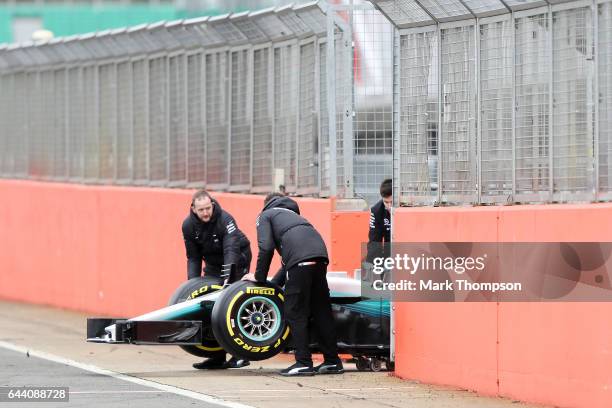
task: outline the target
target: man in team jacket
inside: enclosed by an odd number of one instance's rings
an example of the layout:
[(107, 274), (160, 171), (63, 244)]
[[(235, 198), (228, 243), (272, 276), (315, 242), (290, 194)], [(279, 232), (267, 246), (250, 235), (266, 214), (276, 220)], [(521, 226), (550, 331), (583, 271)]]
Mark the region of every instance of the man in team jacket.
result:
[[(257, 220), (257, 234), (259, 250), (255, 275), (255, 280), (261, 283), (266, 282), (271, 261), (276, 249), (281, 256), (282, 266), (273, 281), (282, 284), (285, 280), (285, 315), (291, 331), (295, 352), (296, 363), (281, 371), (281, 375), (288, 376), (323, 374), (340, 374), (344, 372), (342, 363), (337, 354), (336, 338), (326, 274), (329, 261), (326, 246), (320, 235), (310, 223), (300, 215), (298, 204), (293, 200), (278, 193), (272, 193), (265, 198), (264, 207)], [(309, 335), (308, 324), (311, 317), (316, 328), (319, 347), (324, 355), (324, 362), (314, 369), (309, 346)]]
[[(248, 273), (252, 257), (249, 240), (238, 227), (236, 222), (230, 214), (222, 209), (218, 202), (205, 190), (199, 190), (193, 196), (189, 215), (182, 224), (182, 230), (187, 256), (187, 275), (189, 279), (201, 276), (203, 259), (205, 263), (204, 275), (211, 279), (216, 279), (218, 284), (222, 285), (224, 280), (221, 276), (223, 264), (235, 264), (242, 275)], [(195, 369), (212, 369), (237, 368), (249, 365), (249, 361), (233, 358), (226, 362), (226, 354), (222, 351), (218, 356), (210, 358), (200, 363), (192, 364)]]

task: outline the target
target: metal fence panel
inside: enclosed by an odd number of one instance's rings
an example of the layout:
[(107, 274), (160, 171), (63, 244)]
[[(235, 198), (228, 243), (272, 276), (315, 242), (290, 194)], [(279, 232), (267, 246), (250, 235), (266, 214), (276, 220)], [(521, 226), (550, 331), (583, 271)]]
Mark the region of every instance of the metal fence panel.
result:
[(549, 56), (547, 44), (548, 26), (548, 14), (539, 14), (515, 19), (515, 170), (516, 194), (515, 201), (546, 201), (549, 197), (549, 188), (550, 166), (549, 158), (550, 150), (549, 139), (550, 129), (549, 116), (550, 81)]
[(66, 81), (67, 71), (63, 68), (54, 72), (55, 87), (54, 92), (55, 100), (53, 105), (55, 109), (54, 121), (55, 147), (53, 165), (53, 175), (59, 179), (67, 179), (67, 123), (66, 119), (67, 113), (67, 108)]
[[(352, 121), (352, 112), (353, 90), (352, 86), (353, 62), (352, 47), (349, 47), (351, 34), (335, 30), (332, 42), (328, 39), (319, 42), (320, 81), (320, 140), (319, 144), (320, 176), (320, 196), (327, 196), (331, 195), (335, 186), (336, 196), (341, 198), (346, 197), (344, 141), (345, 118), (348, 114)], [(331, 140), (331, 134), (335, 131), (336, 140), (335, 147)], [(347, 99), (351, 104), (350, 112), (346, 111), (346, 103)], [(332, 111), (329, 106), (333, 106), (335, 116), (329, 116)], [(332, 158), (335, 149), (335, 164)], [(334, 169), (336, 177), (332, 180)], [(352, 161), (352, 149), (349, 153)], [(352, 141), (352, 133), (350, 137)]]
[(593, 117), (592, 102), (593, 77), (591, 71), (593, 67), (593, 56), (592, 13), (589, 7), (553, 12), (553, 19), (553, 157), (554, 201), (565, 201), (573, 198), (593, 200), (593, 132), (592, 121)]
[(437, 30), (400, 35), (400, 116), (399, 135), (400, 145), (399, 158), (400, 162), (399, 179), (399, 205), (431, 204), (437, 200), (438, 178), (437, 170), (438, 156), (438, 129), (439, 116), (438, 105), (439, 93), (438, 76), (439, 48)]
[(393, 145), (393, 74), (394, 27), (378, 10), (360, 10), (353, 13), (353, 28), (356, 41), (353, 65), (354, 73), (355, 106), (353, 160), (353, 187), (355, 196), (365, 198), (371, 206), (380, 199), (379, 188), (381, 181), (392, 177), (393, 167), (392, 155)]
[(598, 58), (598, 92), (597, 97), (599, 100), (599, 130), (598, 134), (599, 142), (599, 152), (598, 156), (599, 162), (599, 166), (598, 170), (599, 178), (598, 182), (599, 188), (600, 198), (611, 198), (612, 188), (612, 3), (609, 2), (598, 5), (598, 42), (597, 46)]
[(319, 109), (320, 113), (319, 128), (319, 149), (320, 147), (319, 157), (320, 195), (326, 196), (330, 194), (330, 174), (329, 120), (328, 97), (329, 97), (327, 81), (328, 74), (327, 41), (322, 42), (320, 41), (318, 46), (319, 50), (319, 98), (320, 104)]
[(187, 178), (187, 144), (187, 123), (186, 88), (185, 55), (178, 55), (169, 58), (169, 142), (169, 180), (174, 185), (185, 185)]
[(474, 26), (470, 25), (441, 30), (441, 73), (442, 113), (440, 143), (441, 167), (440, 181), (441, 185), (441, 201), (448, 202), (473, 203), (477, 201), (476, 188), (476, 134), (475, 130), (476, 118), (476, 76)]
[(83, 69), (75, 67), (69, 70), (68, 75), (68, 91), (69, 95), (68, 100), (69, 104), (68, 139), (69, 161), (69, 175), (70, 179), (75, 181), (82, 180), (84, 176), (84, 150), (85, 108)]
[(10, 147), (10, 136), (14, 129), (14, 123), (10, 120), (11, 110), (10, 101), (14, 96), (13, 76), (8, 74), (6, 75), (0, 75), (0, 121), (3, 125), (0, 131), (0, 173), (4, 176), (11, 176), (13, 172), (12, 166), (9, 162), (11, 157), (14, 153)]
[(14, 74), (14, 97), (13, 102), (15, 110), (12, 118), (14, 121), (14, 144), (14, 167), (13, 174), (18, 177), (23, 177), (27, 176), (28, 168), (28, 141), (29, 137), (28, 132), (28, 110), (29, 102), (27, 98), (27, 77), (24, 72)]
[(253, 135), (252, 158), (253, 162), (252, 169), (252, 189), (254, 192), (259, 191), (272, 191), (273, 165), (272, 160), (273, 110), (271, 93), (273, 81), (270, 74), (272, 73), (271, 58), (271, 48), (267, 47), (254, 50), (253, 59)]
[(204, 94), (203, 57), (202, 52), (187, 56), (187, 136), (188, 140), (187, 161), (187, 180), (189, 184), (201, 186), (205, 184), (206, 179), (205, 152), (206, 142), (204, 128)]
[(230, 99), (231, 103), (230, 144), (230, 188), (235, 191), (248, 191), (250, 187), (251, 175), (250, 167), (251, 145), (251, 133), (250, 90), (251, 58), (249, 49), (231, 50), (231, 95)]
[(205, 55), (206, 89), (206, 126), (207, 130), (206, 147), (206, 164), (207, 184), (212, 188), (225, 188), (228, 184), (228, 118), (228, 92), (227, 88), (228, 66), (228, 61), (227, 51), (220, 51)]
[(148, 86), (149, 80), (148, 61), (145, 59), (133, 61), (132, 68), (132, 75), (133, 127), (133, 142), (132, 146), (133, 168), (133, 179), (138, 184), (148, 183), (149, 177), (149, 90)]
[(480, 164), (481, 180), (481, 202), (513, 202), (513, 110), (512, 106), (513, 96), (513, 49), (514, 27), (511, 19), (486, 24), (480, 25), (480, 120), (481, 128), (480, 132), (481, 142)]
[(1, 108), (4, 112), (0, 114), (0, 123), (4, 124), (0, 133), (0, 171), (5, 173), (8, 176), (15, 176), (15, 165), (17, 153), (17, 135), (19, 124), (17, 120), (18, 108), (16, 99), (21, 90), (17, 86), (16, 74), (3, 75), (0, 86), (0, 100)]
[[(349, 134), (352, 130), (346, 128), (345, 118), (350, 115), (350, 121), (352, 121), (352, 111), (347, 113), (347, 101), (350, 101), (351, 107), (354, 96), (352, 75), (353, 73), (353, 67), (352, 63), (353, 59), (352, 47), (348, 47), (350, 34), (343, 32), (336, 37), (334, 46), (335, 64), (335, 94), (336, 116), (335, 120), (336, 124), (336, 164), (330, 160), (330, 166), (336, 166), (336, 196), (344, 198), (351, 194), (348, 192), (352, 190), (352, 185), (348, 189), (346, 180), (352, 172), (346, 165), (345, 156), (348, 155), (352, 163), (352, 146), (345, 146), (345, 131)], [(330, 149), (335, 147), (330, 141)], [(354, 138), (350, 133), (350, 139)]]
[(297, 176), (297, 186), (298, 192), (305, 194), (317, 192), (318, 188), (318, 136), (316, 132), (318, 125), (318, 109), (316, 97), (316, 77), (317, 73), (316, 54), (317, 45), (314, 40), (300, 45), (300, 67), (299, 90), (299, 136), (297, 142), (298, 153), (297, 154), (298, 165)]
[(132, 156), (132, 126), (133, 128), (132, 118), (134, 114), (132, 102), (132, 64), (129, 60), (117, 64), (117, 104), (116, 108), (117, 112), (116, 163), (116, 177), (118, 181), (124, 183), (131, 182), (132, 178), (133, 159)]
[(42, 109), (42, 124), (40, 136), (40, 140), (42, 145), (42, 155), (41, 178), (46, 179), (52, 179), (54, 176), (55, 151), (57, 150), (57, 136), (55, 124), (55, 75), (54, 71), (49, 69), (41, 72), (40, 77), (40, 87), (41, 91), (40, 96), (43, 104)]
[(98, 135), (98, 84), (97, 75), (98, 71), (96, 66), (88, 66), (84, 68), (83, 76), (84, 92), (84, 115), (85, 119), (84, 136), (84, 176), (86, 180), (90, 182), (97, 181), (99, 177), (99, 153), (100, 149)]
[(28, 173), (31, 178), (36, 178), (40, 176), (42, 171), (42, 161), (43, 147), (41, 143), (42, 103), (42, 98), (40, 94), (39, 84), (40, 80), (38, 72), (29, 72), (27, 75), (27, 88), (26, 86), (27, 98), (29, 100), (28, 121), (30, 126), (28, 150)]
[(298, 98), (294, 97), (298, 94), (299, 61), (298, 46), (294, 43), (277, 46), (274, 50), (274, 92), (275, 112), (274, 117), (275, 121), (274, 128), (274, 164), (275, 172), (282, 172), (283, 183), (288, 191), (295, 191), (296, 187), (295, 171), (296, 167), (296, 142)]
[(164, 184), (168, 179), (168, 79), (168, 71), (167, 58), (164, 56), (149, 59), (149, 160), (149, 179), (152, 184), (159, 185)]
[(405, 28), (424, 25), (430, 25), (434, 23), (434, 21), (428, 13), (414, 0), (376, 0), (375, 2), (385, 15), (399, 28)]
[(0, 108), (3, 112), (0, 115), (0, 123), (4, 124), (0, 132), (0, 171), (7, 176), (13, 176), (15, 173), (16, 144), (15, 142), (17, 129), (19, 125), (16, 120), (17, 108), (15, 104), (15, 99), (20, 90), (17, 88), (16, 75), (12, 74), (8, 74), (0, 76)]
[(466, 18), (472, 17), (469, 11), (464, 5), (464, 3), (458, 0), (420, 0), (419, 3), (429, 11), (437, 20), (442, 21), (448, 20), (454, 17), (462, 16)]
[(99, 177), (106, 182), (114, 179), (115, 171), (115, 139), (117, 132), (117, 90), (116, 65), (112, 63), (99, 66), (99, 156), (100, 154), (99, 162), (100, 170)]

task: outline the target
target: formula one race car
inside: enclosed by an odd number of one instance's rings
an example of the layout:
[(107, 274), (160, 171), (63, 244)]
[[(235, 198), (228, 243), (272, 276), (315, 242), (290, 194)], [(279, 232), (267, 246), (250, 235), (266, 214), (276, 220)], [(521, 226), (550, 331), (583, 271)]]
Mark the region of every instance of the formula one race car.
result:
[[(252, 281), (240, 280), (221, 286), (203, 276), (186, 281), (178, 287), (169, 300), (169, 306), (131, 319), (89, 318), (87, 324), (87, 342), (112, 343), (178, 345), (186, 352), (201, 357), (212, 357), (221, 352), (227, 352), (237, 357), (254, 361), (268, 359), (281, 352), (291, 350), (290, 330), (283, 316), (284, 291), (272, 282), (263, 285)], [(389, 300), (361, 298), (361, 281), (342, 277), (328, 276), (333, 313), (336, 324), (339, 353), (352, 355), (359, 370), (380, 371), (384, 362), (388, 370), (393, 370), (393, 362), (389, 360), (390, 320)], [(232, 282), (235, 269), (231, 264), (224, 269), (229, 277), (228, 282)], [(312, 352), (317, 352), (316, 332), (311, 339)]]

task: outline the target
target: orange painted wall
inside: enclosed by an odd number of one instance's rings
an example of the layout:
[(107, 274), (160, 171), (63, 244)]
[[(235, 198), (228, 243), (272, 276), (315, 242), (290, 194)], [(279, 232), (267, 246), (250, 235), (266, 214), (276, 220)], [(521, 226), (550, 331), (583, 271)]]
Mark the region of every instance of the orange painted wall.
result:
[(331, 248), (332, 255), (331, 260), (330, 271), (346, 271), (351, 278), (354, 274), (354, 270), (361, 267), (361, 244), (368, 241), (369, 217), (369, 211), (348, 211), (346, 212), (335, 212), (331, 214), (331, 229), (332, 233)]
[[(565, 407), (603, 408), (612, 406), (612, 303), (399, 303), (396, 310), (396, 372), (398, 376), (432, 383), (459, 386), (482, 393)], [(539, 242), (580, 241), (612, 241), (612, 204), (588, 204), (462, 208), (413, 208), (397, 209), (394, 214), (393, 237), (396, 242), (459, 241)]]
[[(99, 315), (132, 316), (163, 306), (173, 291), (186, 277), (186, 260), (180, 225), (188, 212), (192, 190), (183, 190), (98, 186), (22, 181), (0, 180), (0, 298), (43, 304), (84, 311)], [(221, 205), (235, 217), (238, 225), (250, 238), (255, 262), (257, 251), (255, 220), (263, 204), (263, 196), (214, 193)], [(302, 212), (320, 232), (329, 247), (331, 240), (331, 200), (299, 199)], [(279, 265), (279, 257), (275, 256), (272, 274)]]

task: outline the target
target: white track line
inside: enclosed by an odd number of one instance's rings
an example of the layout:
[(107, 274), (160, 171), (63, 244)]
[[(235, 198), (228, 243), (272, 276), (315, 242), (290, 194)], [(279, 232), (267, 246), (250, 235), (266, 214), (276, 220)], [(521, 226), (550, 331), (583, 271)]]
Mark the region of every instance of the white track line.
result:
[(180, 388), (126, 375), (98, 367), (93, 365), (85, 364), (72, 360), (57, 356), (44, 352), (33, 350), (26, 347), (15, 345), (11, 343), (0, 341), (0, 347), (17, 352), (26, 353), (32, 356), (77, 368), (98, 374), (104, 375), (121, 380), (160, 390), (224, 407), (233, 408), (254, 408), (251, 406), (235, 402), (228, 401), (204, 394)]

